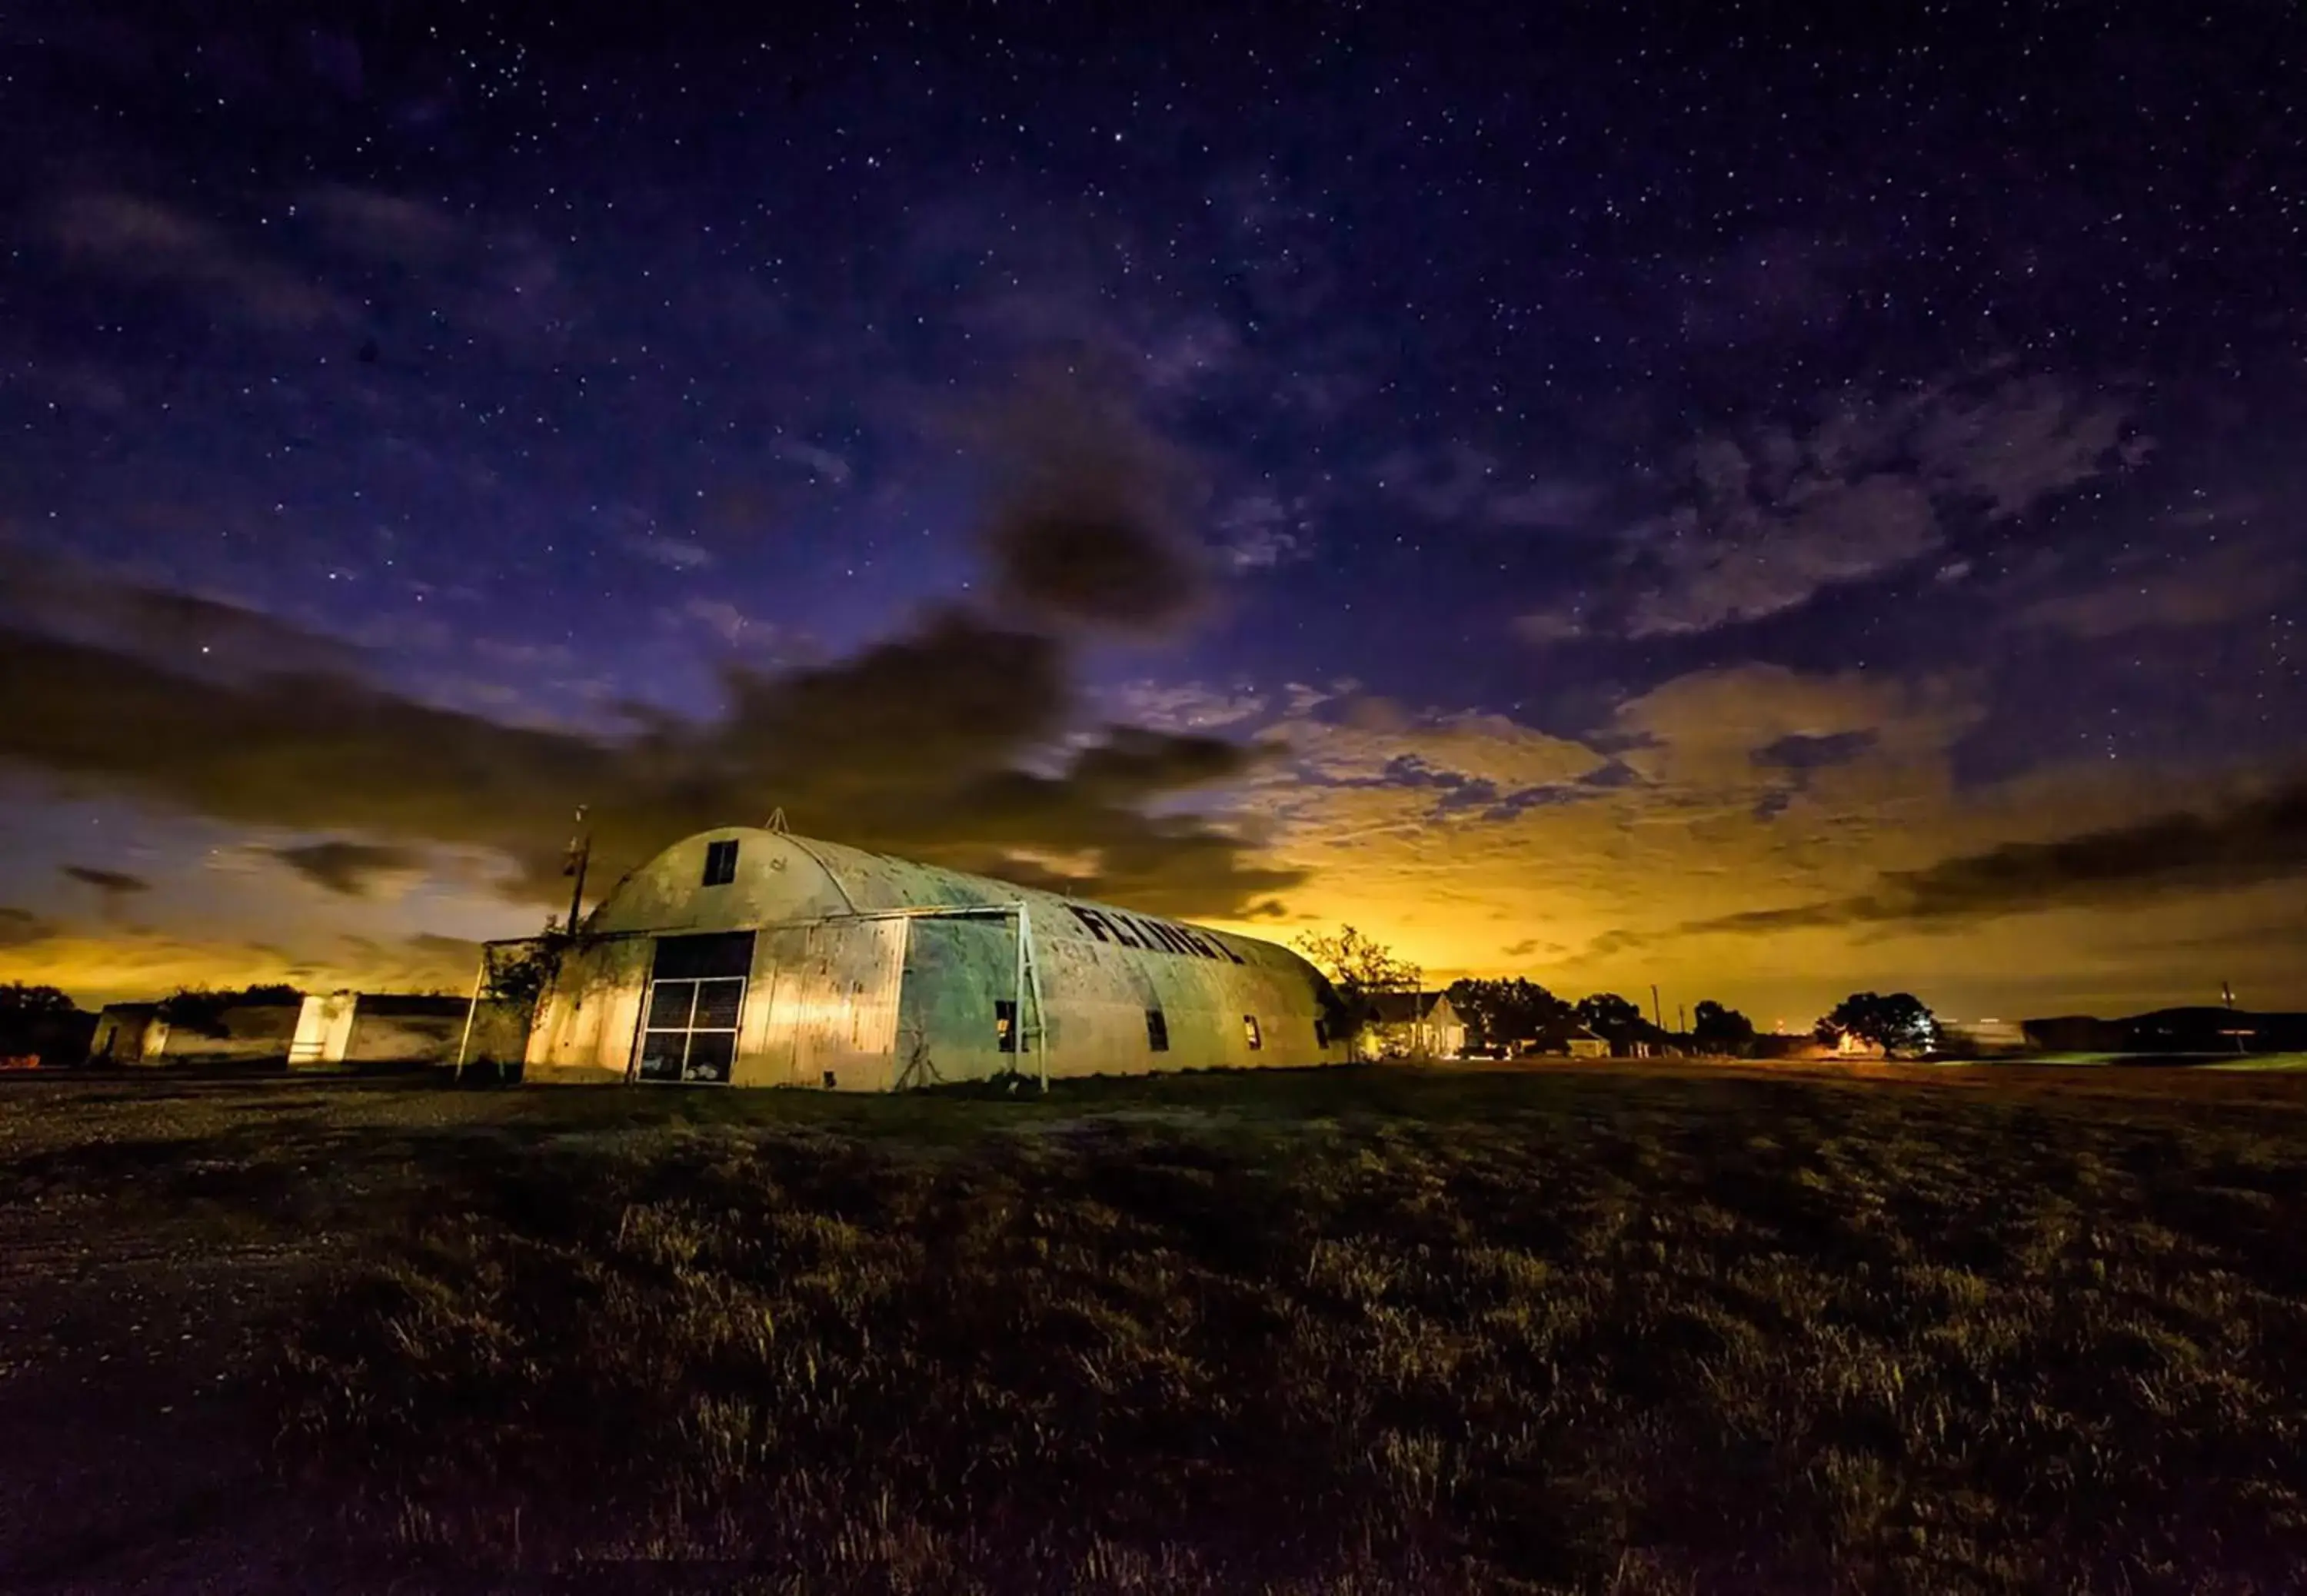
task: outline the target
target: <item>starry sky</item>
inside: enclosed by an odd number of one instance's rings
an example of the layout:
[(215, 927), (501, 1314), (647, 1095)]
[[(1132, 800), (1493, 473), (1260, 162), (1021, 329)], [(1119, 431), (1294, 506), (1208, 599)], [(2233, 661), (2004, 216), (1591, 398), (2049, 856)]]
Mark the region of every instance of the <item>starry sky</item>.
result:
[(1853, 988), (1910, 988), (1957, 1020), (2215, 1000), (2306, 1007), (2307, 510), (2307, 26), (2292, 5), (1536, 7), (150, 5), (79, 0), (0, 18), (0, 977), (57, 982), (86, 1002), (241, 980), (462, 989), (477, 939), (533, 931), (557, 901), (574, 804), (588, 803), (605, 878), (689, 831), (785, 812), (795, 830), (1280, 937), (1351, 921), (1446, 977), (1524, 973), (1567, 994), (1661, 985), (1667, 1009), (1711, 996), (1797, 1028)]

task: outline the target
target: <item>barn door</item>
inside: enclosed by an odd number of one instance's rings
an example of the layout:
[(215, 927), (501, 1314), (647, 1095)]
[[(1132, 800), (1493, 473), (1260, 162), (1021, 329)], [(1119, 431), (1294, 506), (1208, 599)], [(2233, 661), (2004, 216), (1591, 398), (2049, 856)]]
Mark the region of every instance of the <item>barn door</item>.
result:
[(729, 1083), (753, 955), (753, 933), (742, 932), (663, 938), (657, 940), (635, 1076), (643, 1081)]

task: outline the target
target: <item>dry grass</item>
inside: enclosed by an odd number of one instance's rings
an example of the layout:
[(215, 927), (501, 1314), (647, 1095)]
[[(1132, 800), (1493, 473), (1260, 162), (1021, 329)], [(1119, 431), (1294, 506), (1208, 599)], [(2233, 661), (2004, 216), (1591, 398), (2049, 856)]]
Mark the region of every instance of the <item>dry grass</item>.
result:
[(1506, 1076), (1425, 1080), (1355, 1071), (1077, 1087), (1045, 1105), (661, 1095), (636, 1130), (601, 1095), (440, 1166), (408, 1233), (299, 1321), (272, 1384), (287, 1466), (350, 1493), (372, 1532), (482, 1576), (635, 1559), (790, 1591), (2236, 1592), (2292, 1590), (2307, 1561), (2307, 1262), (2296, 1233), (2307, 1164), (2297, 1110), (1771, 1080)]

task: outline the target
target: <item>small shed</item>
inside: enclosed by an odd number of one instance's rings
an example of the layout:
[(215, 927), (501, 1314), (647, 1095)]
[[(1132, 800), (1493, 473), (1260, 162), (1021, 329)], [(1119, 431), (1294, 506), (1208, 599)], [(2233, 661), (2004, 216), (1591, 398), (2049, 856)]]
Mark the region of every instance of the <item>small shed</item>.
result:
[(279, 1059), (288, 1054), (299, 1016), (300, 999), (284, 996), (239, 1001), (228, 994), (181, 995), (164, 1003), (144, 1003), (107, 1005), (99, 1013), (88, 1052), (91, 1063), (133, 1065), (196, 1063), (248, 1063)]
[(525, 1009), (519, 1004), (426, 994), (367, 994), (342, 990), (304, 997), (288, 1053), (289, 1066), (300, 1069), (407, 1064), (454, 1064), (462, 1045), (466, 1063), (519, 1062), (526, 1046)]
[(167, 1025), (158, 1018), (158, 1005), (152, 1002), (107, 1004), (99, 1011), (90, 1046), (89, 1058), (90, 1063), (128, 1065), (159, 1063), (167, 1040)]

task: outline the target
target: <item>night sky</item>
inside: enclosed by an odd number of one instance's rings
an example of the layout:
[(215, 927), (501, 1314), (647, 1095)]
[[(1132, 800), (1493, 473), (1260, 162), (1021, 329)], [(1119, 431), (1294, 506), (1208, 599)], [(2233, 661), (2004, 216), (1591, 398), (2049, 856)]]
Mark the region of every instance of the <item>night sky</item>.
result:
[(834, 8), (117, 5), (11, 6), (0, 47), (0, 972), (97, 999), (253, 979), (462, 989), (476, 938), (533, 931), (557, 900), (573, 805), (594, 806), (601, 883), (680, 834), (785, 810), (794, 830), (1278, 936), (1350, 920), (1448, 977), (1524, 973), (1557, 989), (1718, 998), (1798, 1028), (1853, 988), (1910, 988), (1957, 1020), (2215, 1000), (2307, 1007), (2307, 30), (2295, 6), (1615, 6)]

